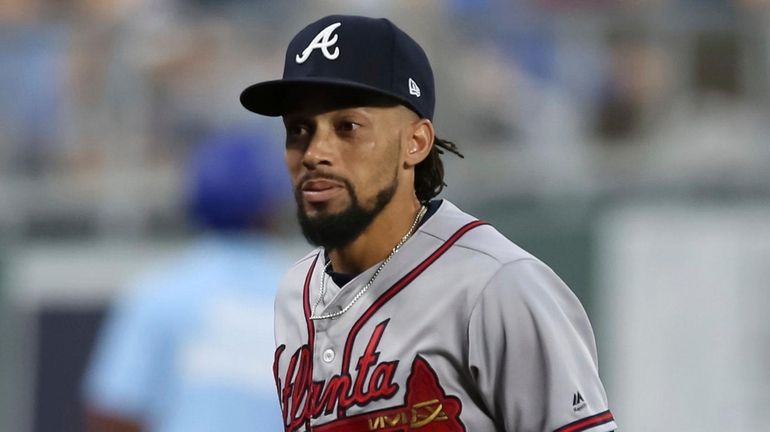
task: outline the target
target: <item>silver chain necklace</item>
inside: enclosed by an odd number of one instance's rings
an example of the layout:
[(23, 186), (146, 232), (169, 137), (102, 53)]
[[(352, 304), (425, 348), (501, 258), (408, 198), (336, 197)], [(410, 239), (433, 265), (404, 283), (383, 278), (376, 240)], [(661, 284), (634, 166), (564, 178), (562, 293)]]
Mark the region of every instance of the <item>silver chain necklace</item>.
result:
[(349, 310), (363, 295), (371, 286), (383, 269), (395, 254), (412, 235), (416, 227), (427, 211), (427, 207), (423, 205), (419, 210), (411, 226), (407, 232), (393, 248), (389, 254), (385, 259), (378, 267), (368, 281), (358, 292), (347, 306), (340, 310), (332, 313), (321, 315), (316, 315), (316, 311), (319, 305), (324, 298), (326, 293), (326, 271), (331, 263), (331, 261), (327, 262), (324, 268), (321, 278), (321, 286), (319, 292), (319, 297), (314, 305), (312, 316), (308, 319), (313, 320), (330, 319), (339, 317)]

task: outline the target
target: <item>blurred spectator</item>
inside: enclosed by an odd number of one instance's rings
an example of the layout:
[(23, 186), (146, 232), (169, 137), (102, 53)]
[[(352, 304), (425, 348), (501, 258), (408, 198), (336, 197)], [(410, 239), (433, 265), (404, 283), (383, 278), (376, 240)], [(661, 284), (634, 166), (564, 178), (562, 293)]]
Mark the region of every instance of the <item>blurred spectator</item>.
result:
[(62, 26), (56, 25), (48, 20), (47, 11), (42, 1), (9, 0), (0, 2), (0, 92), (3, 96), (0, 100), (0, 167), (4, 173), (26, 171), (39, 176), (59, 151), (61, 144), (58, 139), (62, 131), (62, 110), (64, 91), (61, 78), (66, 67), (61, 54), (64, 45), (63, 38), (66, 34)]
[(630, 30), (625, 28), (610, 34), (608, 44), (609, 63), (606, 80), (598, 101), (598, 111), (594, 127), (597, 137), (605, 144), (619, 145), (632, 143), (632, 139), (642, 132), (645, 125), (645, 117), (655, 112), (665, 100), (671, 86), (671, 67), (667, 52), (661, 47), (662, 43), (636, 29)]
[(755, 88), (753, 92), (748, 90), (751, 81), (746, 69), (748, 58), (755, 52), (738, 28), (730, 30), (704, 30), (693, 33), (690, 42), (692, 48), (690, 61), (685, 64), (691, 90), (687, 95), (678, 98), (667, 108), (666, 117), (658, 126), (647, 150), (647, 156), (650, 161), (644, 173), (643, 181), (652, 184), (666, 184), (689, 188), (710, 189), (714, 191), (735, 190), (739, 188), (766, 187), (770, 163), (770, 150), (767, 145), (768, 127), (766, 97)]
[(104, 326), (85, 379), (85, 397), (90, 432), (143, 431), (166, 432), (282, 430), (281, 418), (272, 375), (272, 306), (274, 291), (282, 273), (290, 264), (286, 257), (286, 246), (269, 237), (271, 219), (284, 199), (290, 196), (290, 185), (282, 170), (281, 146), (271, 142), (254, 142), (257, 135), (252, 131), (235, 129), (213, 134), (195, 154), (189, 165), (188, 208), (207, 232), (196, 244), (174, 261), (140, 279), (115, 304)]

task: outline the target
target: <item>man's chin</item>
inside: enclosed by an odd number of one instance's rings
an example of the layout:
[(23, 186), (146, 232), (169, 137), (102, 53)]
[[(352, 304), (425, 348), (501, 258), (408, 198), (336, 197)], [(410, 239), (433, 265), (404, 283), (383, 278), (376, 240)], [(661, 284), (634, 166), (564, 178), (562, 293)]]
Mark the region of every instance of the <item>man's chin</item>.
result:
[(333, 208), (327, 205), (319, 209), (317, 205), (304, 205), (299, 213), (299, 221), (304, 236), (311, 244), (324, 247), (328, 250), (341, 248), (349, 244), (365, 230), (376, 214), (369, 212), (354, 205), (339, 209)]
[(329, 202), (325, 202), (319, 203), (303, 202), (303, 210), (307, 218), (311, 220), (319, 218), (331, 217), (342, 214), (351, 208), (349, 204)]

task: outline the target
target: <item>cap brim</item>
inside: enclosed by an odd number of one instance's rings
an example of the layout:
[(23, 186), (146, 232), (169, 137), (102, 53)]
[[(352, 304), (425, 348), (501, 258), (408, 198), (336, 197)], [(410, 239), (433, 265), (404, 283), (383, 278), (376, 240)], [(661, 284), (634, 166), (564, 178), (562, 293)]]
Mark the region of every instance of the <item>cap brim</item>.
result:
[(243, 91), (240, 96), (240, 102), (247, 109), (255, 113), (268, 116), (281, 116), (286, 113), (288, 102), (287, 96), (290, 91), (296, 91), (305, 88), (312, 88), (347, 89), (359, 90), (389, 97), (415, 111), (415, 107), (408, 101), (396, 94), (385, 92), (378, 88), (347, 80), (328, 78), (307, 78), (285, 79), (262, 82), (250, 86)]

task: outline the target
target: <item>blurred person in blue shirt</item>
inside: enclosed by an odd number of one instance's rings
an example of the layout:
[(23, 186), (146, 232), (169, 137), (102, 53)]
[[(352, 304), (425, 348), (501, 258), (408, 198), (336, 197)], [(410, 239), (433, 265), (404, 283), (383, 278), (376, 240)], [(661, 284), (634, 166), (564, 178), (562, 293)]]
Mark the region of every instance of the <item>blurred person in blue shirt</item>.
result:
[(103, 326), (83, 383), (89, 432), (151, 431), (155, 432), (238, 431), (269, 431), (282, 429), (280, 412), (272, 373), (273, 319), (273, 297), (281, 275), (290, 264), (284, 245), (269, 237), (265, 230), (277, 205), (291, 197), (289, 182), (283, 170), (282, 155), (276, 146), (255, 144), (253, 131), (233, 130), (212, 135), (195, 153), (189, 165), (186, 196), (189, 210), (207, 230), (206, 234), (181, 256), (139, 279), (114, 304)]

